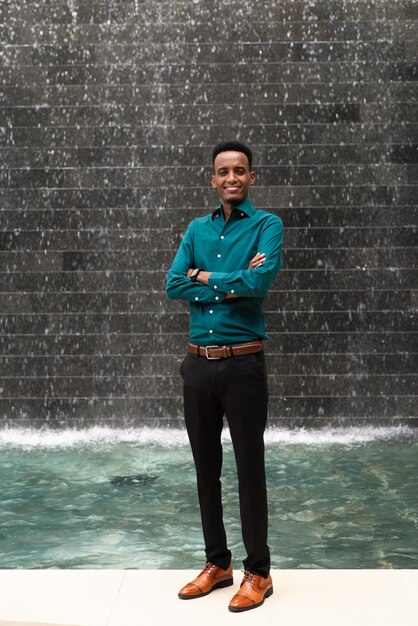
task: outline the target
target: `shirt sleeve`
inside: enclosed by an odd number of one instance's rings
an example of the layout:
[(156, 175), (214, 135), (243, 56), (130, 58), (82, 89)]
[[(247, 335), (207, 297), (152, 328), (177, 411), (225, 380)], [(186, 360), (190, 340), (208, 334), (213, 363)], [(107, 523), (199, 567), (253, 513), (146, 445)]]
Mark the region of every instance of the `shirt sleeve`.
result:
[(233, 294), (236, 296), (247, 297), (265, 297), (274, 279), (282, 266), (282, 246), (284, 230), (282, 221), (278, 216), (274, 216), (266, 225), (261, 232), (258, 248), (258, 252), (266, 254), (264, 263), (260, 267), (250, 270), (246, 269), (233, 272), (212, 272), (209, 277), (209, 287), (215, 290)]
[(192, 221), (182, 238), (180, 245), (167, 275), (166, 288), (166, 293), (169, 299), (182, 299), (190, 302), (219, 303), (225, 299), (227, 293), (222, 293), (221, 289), (214, 290), (208, 286), (198, 282), (191, 281), (186, 275), (187, 270), (194, 265), (193, 243), (194, 227)]

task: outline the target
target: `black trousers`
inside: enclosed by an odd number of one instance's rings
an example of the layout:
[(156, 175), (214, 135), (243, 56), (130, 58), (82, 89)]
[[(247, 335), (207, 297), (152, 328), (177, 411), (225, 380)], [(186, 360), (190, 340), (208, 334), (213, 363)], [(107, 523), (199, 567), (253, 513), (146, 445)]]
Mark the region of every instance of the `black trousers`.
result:
[(264, 351), (252, 354), (210, 361), (204, 357), (188, 353), (180, 366), (183, 382), (185, 420), (196, 469), (198, 493), (205, 546), (206, 559), (225, 570), (231, 562), (231, 553), (228, 548), (223, 520), (221, 489), (222, 450), (221, 437), (224, 414), (228, 422), (236, 460), (239, 488), (240, 511), (243, 541), (247, 554), (243, 567), (257, 575), (268, 576), (270, 567), (270, 556), (267, 540), (268, 520), (263, 438), (267, 417), (268, 390)]

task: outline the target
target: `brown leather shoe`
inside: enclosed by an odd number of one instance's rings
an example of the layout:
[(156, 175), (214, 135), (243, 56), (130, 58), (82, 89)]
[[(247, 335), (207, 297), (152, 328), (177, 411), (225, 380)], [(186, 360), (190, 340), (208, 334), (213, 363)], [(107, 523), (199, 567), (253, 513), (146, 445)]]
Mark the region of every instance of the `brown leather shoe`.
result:
[(265, 599), (272, 595), (273, 591), (272, 579), (269, 574), (268, 579), (245, 570), (243, 580), (239, 589), (232, 599), (228, 607), (230, 611), (239, 612), (252, 609), (262, 605)]
[(178, 597), (182, 599), (191, 599), (201, 597), (207, 595), (217, 588), (223, 588), (233, 584), (232, 567), (231, 565), (225, 570), (207, 561), (204, 568), (198, 577), (183, 587), (178, 594)]

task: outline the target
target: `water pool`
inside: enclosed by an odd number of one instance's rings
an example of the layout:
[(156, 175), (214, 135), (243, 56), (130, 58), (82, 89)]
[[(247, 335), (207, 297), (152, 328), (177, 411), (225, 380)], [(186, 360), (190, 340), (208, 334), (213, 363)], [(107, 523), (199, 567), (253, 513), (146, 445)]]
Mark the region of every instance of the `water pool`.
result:
[[(0, 430), (2, 499), (0, 522), (0, 568), (199, 568), (204, 560), (193, 463), (185, 432), (150, 429), (119, 430), (96, 427), (85, 431), (36, 431)], [(417, 509), (418, 431), (407, 428), (358, 428), (354, 429), (309, 431), (270, 430), (266, 432), (266, 461), (270, 516), (269, 540), (274, 568), (418, 568), (418, 513)], [(236, 568), (240, 569), (245, 555), (241, 539), (235, 466), (228, 430), (224, 434), (223, 494), (226, 529)]]

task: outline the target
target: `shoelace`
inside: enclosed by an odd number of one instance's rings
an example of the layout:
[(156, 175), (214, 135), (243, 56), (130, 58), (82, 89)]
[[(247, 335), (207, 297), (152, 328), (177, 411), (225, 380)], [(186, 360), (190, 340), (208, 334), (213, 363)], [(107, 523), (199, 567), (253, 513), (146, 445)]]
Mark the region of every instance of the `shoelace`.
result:
[(213, 564), (209, 562), (207, 562), (202, 571), (199, 575), (205, 574), (209, 575), (215, 568), (216, 566)]
[(253, 589), (253, 585), (255, 578), (255, 574), (252, 574), (254, 573), (248, 571), (244, 571), (244, 578), (242, 582), (243, 585), (246, 582), (248, 582)]

